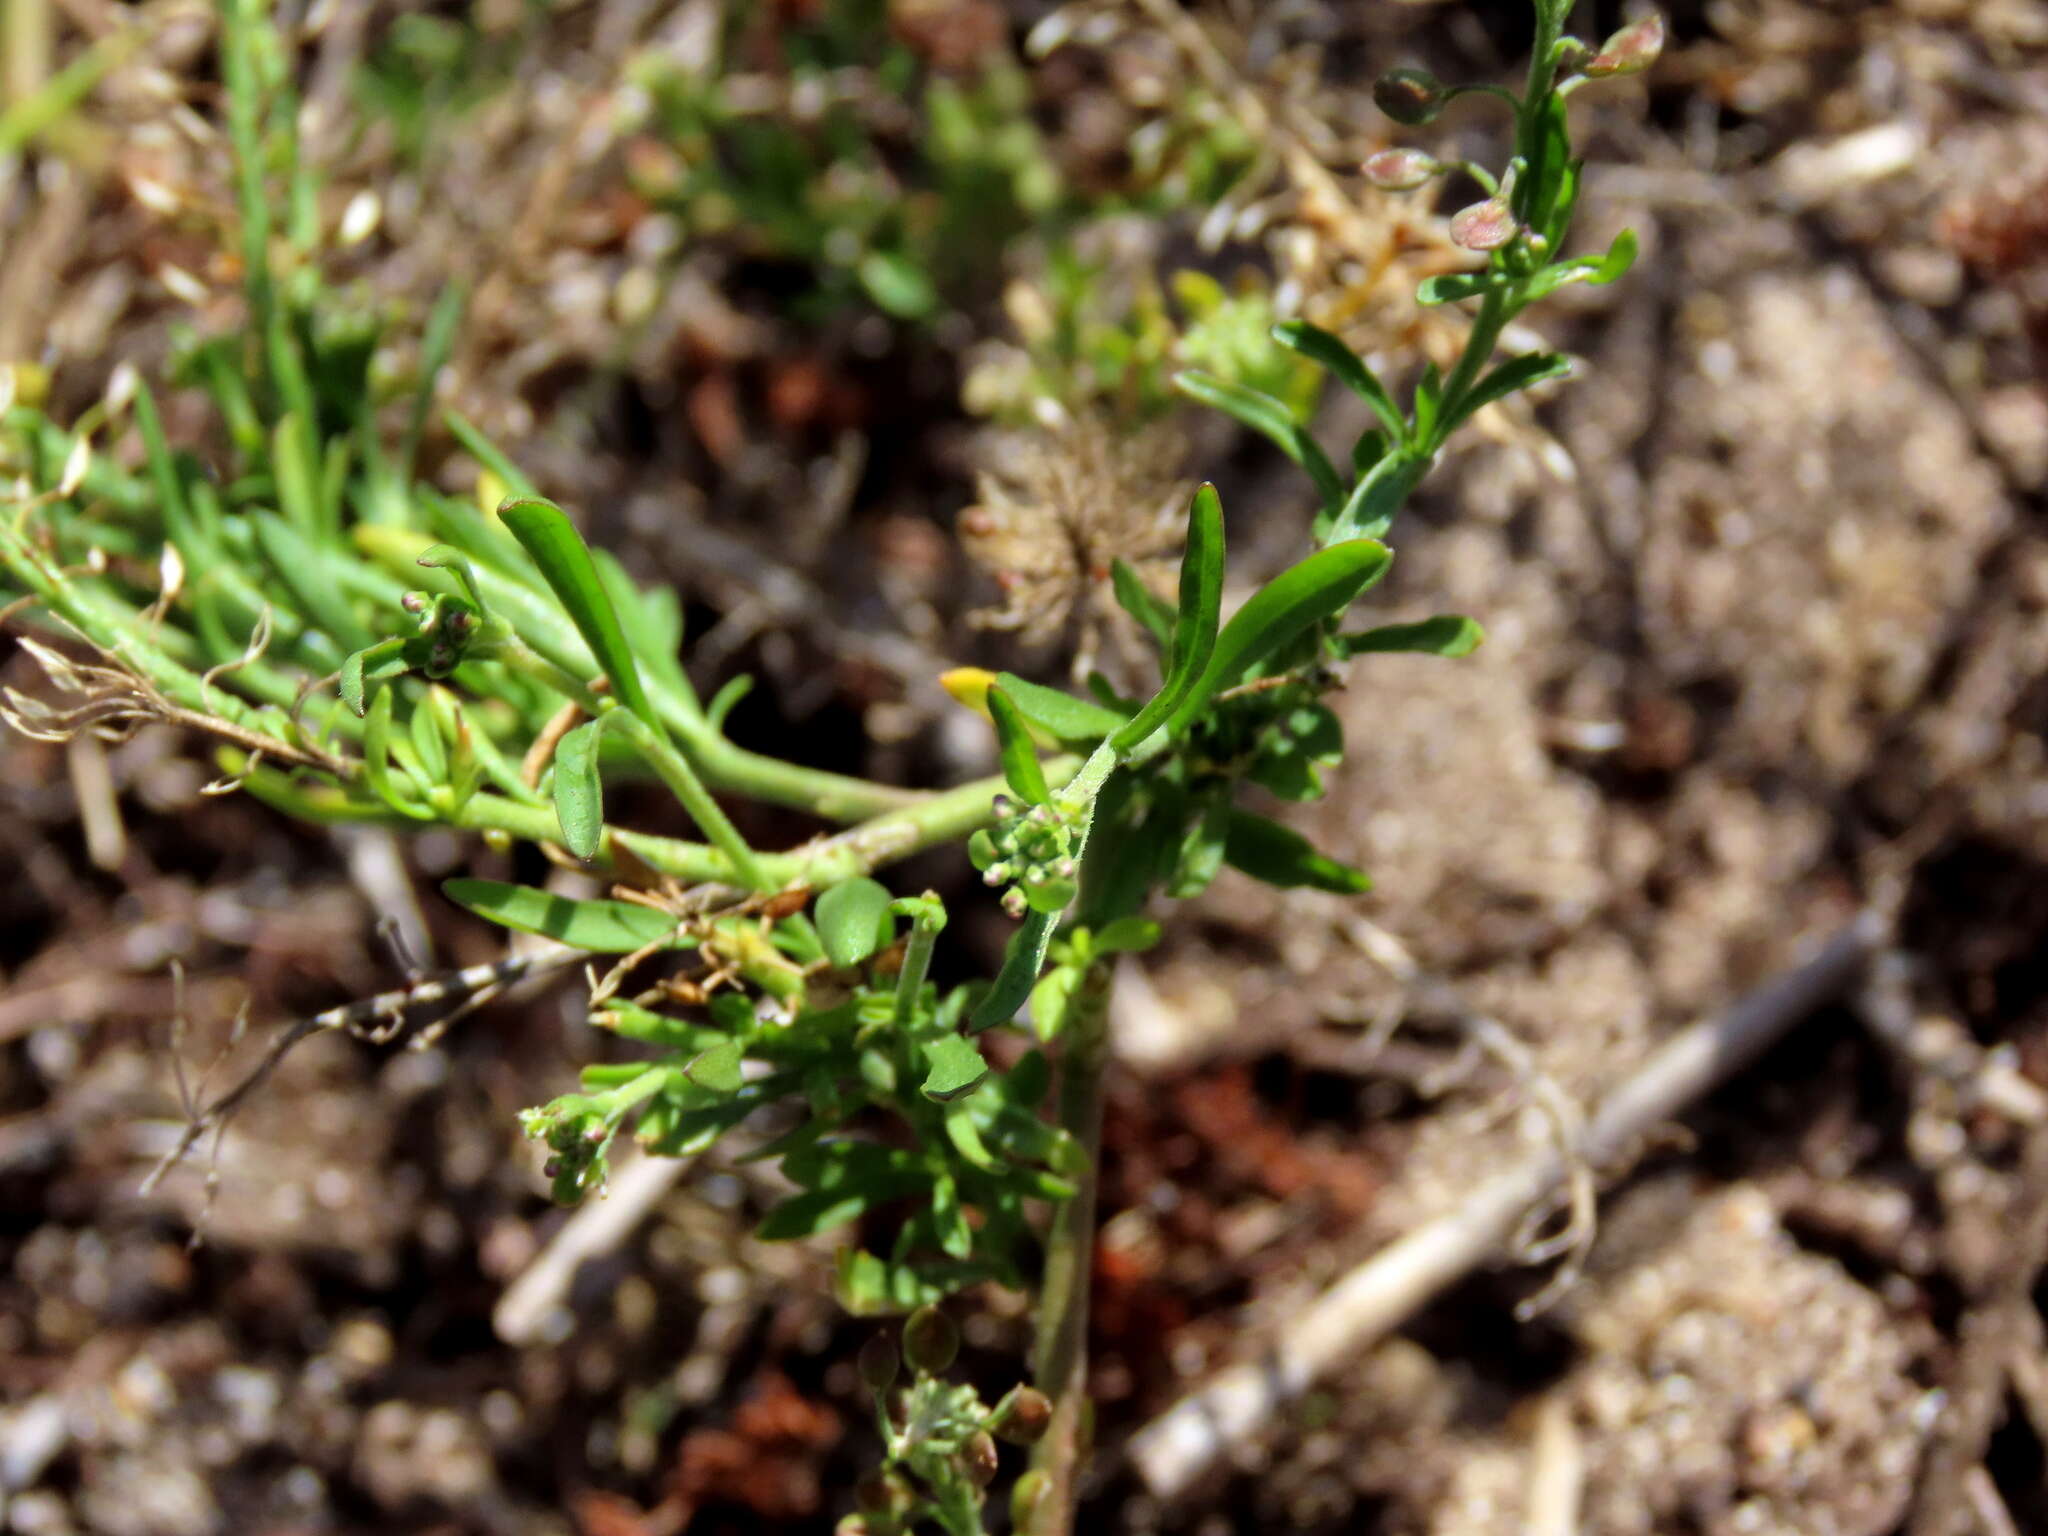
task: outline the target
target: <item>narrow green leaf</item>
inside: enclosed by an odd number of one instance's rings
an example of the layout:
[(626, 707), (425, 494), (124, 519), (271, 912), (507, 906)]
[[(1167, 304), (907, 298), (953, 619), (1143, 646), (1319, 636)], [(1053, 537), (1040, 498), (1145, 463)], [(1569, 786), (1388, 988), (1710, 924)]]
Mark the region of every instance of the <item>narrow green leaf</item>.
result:
[(619, 700), (657, 733), (662, 729), (620, 624), (585, 543), (560, 508), (551, 502), (538, 497), (506, 501), (498, 510), (501, 519), (527, 551), (608, 678)]
[(167, 537), (185, 556), (189, 565), (202, 549), (210, 549), (213, 542), (209, 530), (202, 545), (195, 536), (197, 529), (187, 502), (177, 461), (170, 451), (152, 393), (146, 384), (138, 384), (132, 406), (151, 480), (156, 489)]
[(1370, 630), (1340, 635), (1334, 638), (1334, 649), (1340, 657), (1347, 658), (1367, 653), (1420, 652), (1447, 657), (1459, 657), (1468, 654), (1482, 642), (1485, 632), (1475, 620), (1461, 615), (1445, 614), (1410, 623), (1381, 626)]
[(554, 753), (551, 792), (565, 847), (579, 859), (594, 859), (601, 844), (603, 828), (602, 784), (598, 766), (598, 753), (604, 722), (601, 716), (573, 728), (561, 738)]
[(696, 1085), (712, 1093), (723, 1096), (737, 1093), (744, 1084), (742, 1068), (744, 1048), (738, 1040), (727, 1040), (700, 1053), (684, 1067), (685, 1076)]
[(989, 1069), (978, 1048), (971, 1040), (956, 1034), (948, 1034), (931, 1041), (925, 1048), (926, 1076), (920, 1090), (926, 1097), (939, 1102), (948, 1102), (962, 1097), (980, 1085), (987, 1076)]
[(1214, 880), (1225, 860), (1231, 810), (1229, 802), (1230, 786), (1223, 782), (1215, 792), (1206, 796), (1201, 815), (1188, 822), (1185, 828), (1175, 870), (1167, 885), (1167, 894), (1177, 900), (1191, 899), (1203, 893)]
[(1417, 302), (1424, 307), (1432, 307), (1479, 296), (1495, 283), (1491, 272), (1471, 273), (1439, 274), (1424, 279), (1417, 287)]
[(274, 576), (309, 622), (327, 633), (343, 651), (367, 648), (378, 638), (351, 610), (342, 587), (331, 576), (330, 557), (294, 525), (274, 513), (258, 511), (247, 519), (257, 545)]
[(867, 877), (854, 877), (830, 888), (819, 897), (815, 906), (815, 923), (827, 957), (835, 968), (845, 968), (860, 964), (893, 939), (893, 920), (890, 913), (892, 898), (886, 887)]
[(982, 1172), (993, 1173), (999, 1171), (1003, 1164), (989, 1151), (981, 1136), (976, 1120), (977, 1106), (954, 1102), (944, 1113), (944, 1124), (948, 1138), (965, 1163)]
[(1414, 399), (1414, 423), (1413, 442), (1427, 445), (1441, 440), (1435, 435), (1443, 381), (1441, 373), (1436, 364), (1432, 361), (1426, 363), (1417, 384)]
[(1197, 402), (1217, 408), (1272, 441), (1314, 480), (1320, 499), (1329, 504), (1342, 499), (1343, 483), (1323, 450), (1297, 421), (1290, 407), (1272, 396), (1198, 370), (1186, 370), (1175, 375), (1174, 386)]
[(1003, 967), (971, 1017), (970, 1030), (976, 1033), (1010, 1021), (1030, 994), (1046, 955), (1059, 915), (1035, 910), (1028, 912), (1008, 946)]
[(515, 464), (478, 428), (457, 412), (451, 409), (443, 412), (443, 420), (450, 432), (483, 468), (491, 472), (514, 497), (535, 497), (538, 490), (528, 476)]
[(1446, 414), (1433, 441), (1439, 444), (1479, 410), (1525, 388), (1570, 373), (1572, 361), (1562, 354), (1537, 353), (1520, 356), (1503, 363), (1479, 380)]
[(1617, 280), (1631, 268), (1638, 251), (1638, 238), (1632, 229), (1623, 229), (1602, 256), (1574, 258), (1545, 267), (1524, 280), (1521, 291), (1524, 303), (1532, 303), (1548, 296), (1564, 286), (1576, 283), (1607, 285)]
[(1045, 804), (1049, 796), (1045, 778), (1023, 717), (1003, 688), (998, 684), (988, 689), (987, 702), (997, 735), (1003, 772), (1010, 789), (1021, 799), (1031, 805)]
[(463, 551), (449, 544), (431, 545), (416, 558), (416, 564), (424, 568), (449, 570), (455, 577), (467, 598), (481, 615), (487, 615), (489, 610), (480, 593), (469, 558)]
[(434, 813), (401, 793), (390, 773), (391, 731), (395, 704), (392, 689), (378, 690), (368, 708), (363, 741), (364, 777), (373, 793), (395, 810), (411, 818), (425, 820), (437, 819)]
[(467, 297), (466, 285), (459, 281), (448, 283), (434, 304), (423, 332), (419, 354), (419, 375), (400, 452), (399, 468), (402, 478), (410, 481), (417, 458), (417, 451), (432, 404), (439, 373), (451, 354)]
[(1336, 544), (1312, 554), (1261, 588), (1234, 616), (1218, 638), (1201, 677), (1166, 724), (1171, 732), (1183, 729), (1214, 694), (1244, 679), (1251, 669), (1312, 626), (1337, 615), (1387, 570), (1392, 553), (1378, 541), (1362, 539)]
[(1369, 891), (1372, 880), (1362, 872), (1317, 852), (1306, 838), (1286, 826), (1235, 808), (1230, 813), (1224, 856), (1229, 865), (1278, 888), (1307, 887), (1348, 895)]
[(409, 719), (409, 731), (411, 743), (430, 785), (438, 786), (448, 782), (450, 764), (446, 744), (429, 700), (422, 698), (413, 710)]
[(1272, 327), (1274, 339), (1320, 365), (1372, 408), (1392, 442), (1405, 441), (1408, 426), (1389, 391), (1360, 357), (1336, 335), (1304, 320), (1291, 320)]
[(1150, 949), (1158, 943), (1162, 933), (1161, 925), (1156, 921), (1138, 916), (1126, 916), (1110, 923), (1095, 934), (1094, 941), (1098, 952), (1105, 954), (1126, 952), (1139, 953)]
[(679, 945), (689, 942), (680, 933), (677, 918), (635, 903), (607, 900), (574, 900), (531, 887), (483, 879), (457, 878), (443, 882), (442, 891), (457, 904), (501, 926), (546, 937), (595, 953), (631, 953), (672, 938)]
[(755, 682), (751, 674), (737, 674), (722, 685), (706, 707), (706, 720), (712, 731), (722, 731), (726, 719), (734, 707), (752, 691)]
[(290, 523), (306, 538), (319, 542), (326, 531), (320, 505), (319, 476), (307, 424), (295, 414), (284, 415), (272, 431), (272, 464), (280, 509)]
[(1210, 663), (1218, 634), (1225, 556), (1223, 518), (1220, 498), (1212, 484), (1205, 483), (1195, 494), (1190, 511), (1189, 529), (1180, 572), (1178, 610), (1167, 672), (1159, 693), (1110, 739), (1119, 755), (1129, 753), (1181, 710)]
[(1119, 605), (1148, 632), (1163, 655), (1170, 647), (1174, 616), (1172, 607), (1159, 597), (1128, 562), (1117, 556), (1112, 563), (1113, 592)]
[(1408, 497), (1433, 466), (1433, 457), (1418, 457), (1415, 449), (1400, 449), (1385, 456), (1358, 481), (1336, 518), (1317, 534), (1326, 542), (1382, 536)]
[(1092, 744), (1120, 728), (1128, 717), (1099, 704), (1004, 672), (997, 675), (997, 684), (1023, 719), (1064, 744)]

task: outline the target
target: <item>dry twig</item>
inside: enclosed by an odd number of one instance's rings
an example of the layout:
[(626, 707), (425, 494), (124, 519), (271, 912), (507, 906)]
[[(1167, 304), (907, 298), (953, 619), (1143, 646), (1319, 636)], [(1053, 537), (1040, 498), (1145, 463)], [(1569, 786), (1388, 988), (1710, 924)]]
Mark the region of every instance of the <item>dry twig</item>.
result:
[[(1444, 1287), (1503, 1248), (1531, 1208), (1554, 1193), (1568, 1177), (1568, 1160), (1548, 1144), (1520, 1164), (1472, 1192), (1463, 1204), (1392, 1243), (1347, 1275), (1280, 1332), (1262, 1359), (1233, 1367), (1138, 1432), (1129, 1451), (1150, 1490), (1164, 1498), (1179, 1494), (1314, 1382), (1395, 1327)], [(1879, 912), (1867, 908), (1835, 935), (1810, 961), (1764, 986), (1723, 1014), (1692, 1026), (1664, 1045), (1608, 1097), (1586, 1132), (1582, 1153), (1598, 1166), (1615, 1162), (1648, 1133), (1737, 1071), (1813, 1010), (1844, 993), (1886, 941), (1891, 925)]]

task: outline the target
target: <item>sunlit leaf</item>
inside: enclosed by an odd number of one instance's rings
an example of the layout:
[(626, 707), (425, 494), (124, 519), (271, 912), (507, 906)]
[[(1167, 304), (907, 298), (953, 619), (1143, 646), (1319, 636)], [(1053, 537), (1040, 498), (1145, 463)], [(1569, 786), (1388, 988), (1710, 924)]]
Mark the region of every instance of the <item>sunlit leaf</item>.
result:
[(837, 968), (856, 966), (890, 942), (893, 923), (890, 913), (892, 897), (886, 887), (867, 877), (854, 877), (830, 888), (817, 899), (814, 920), (828, 960)]
[(459, 878), (443, 882), (442, 890), (452, 901), (506, 928), (544, 936), (596, 953), (631, 953), (670, 938), (682, 943), (674, 916), (634, 903), (606, 900), (575, 900), (531, 887), (481, 879)]
[(599, 851), (603, 828), (603, 799), (597, 754), (604, 723), (601, 718), (587, 721), (566, 733), (557, 744), (553, 758), (552, 796), (565, 847), (579, 859), (592, 859)]

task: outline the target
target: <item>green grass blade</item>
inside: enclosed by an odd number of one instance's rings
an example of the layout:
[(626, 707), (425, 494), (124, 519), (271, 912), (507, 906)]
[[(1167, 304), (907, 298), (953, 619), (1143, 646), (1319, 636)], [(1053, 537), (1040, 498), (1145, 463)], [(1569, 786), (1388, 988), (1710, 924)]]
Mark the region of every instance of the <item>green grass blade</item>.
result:
[(673, 916), (638, 904), (606, 900), (573, 900), (534, 888), (490, 880), (459, 878), (443, 882), (442, 890), (453, 902), (503, 927), (551, 938), (595, 953), (629, 953), (677, 936), (679, 924)]

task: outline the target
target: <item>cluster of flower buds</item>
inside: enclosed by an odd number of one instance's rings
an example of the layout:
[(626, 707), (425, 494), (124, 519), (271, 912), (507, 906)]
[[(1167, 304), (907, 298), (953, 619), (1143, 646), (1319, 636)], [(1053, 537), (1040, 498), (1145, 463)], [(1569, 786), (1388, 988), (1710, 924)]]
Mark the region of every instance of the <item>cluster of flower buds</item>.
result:
[[(899, 1345), (878, 1334), (865, 1344), (857, 1361), (860, 1378), (883, 1408), (892, 1464), (862, 1480), (855, 1491), (857, 1511), (839, 1520), (834, 1536), (904, 1536), (941, 1506), (976, 1506), (999, 1471), (998, 1437), (1015, 1445), (1031, 1445), (1043, 1436), (1052, 1416), (1051, 1403), (1036, 1388), (1015, 1386), (993, 1409), (985, 1406), (972, 1386), (938, 1379), (956, 1360), (961, 1338), (956, 1324), (938, 1307), (926, 1306), (912, 1313), (903, 1326)], [(907, 1387), (896, 1386), (905, 1366), (913, 1375)]]
[(429, 658), (421, 670), (429, 677), (438, 680), (450, 675), (463, 658), (479, 627), (481, 616), (474, 605), (462, 597), (415, 590), (402, 594), (400, 605), (406, 612), (421, 616), (417, 634), (430, 641)]
[[(1597, 53), (1576, 39), (1562, 39), (1557, 56), (1563, 74), (1598, 79), (1641, 73), (1657, 61), (1666, 40), (1666, 25), (1661, 13), (1650, 12), (1611, 35)], [(1434, 121), (1454, 96), (1480, 87), (1449, 87), (1426, 70), (1405, 66), (1383, 73), (1373, 86), (1374, 101), (1385, 115), (1402, 126), (1424, 126)], [(1468, 250), (1488, 254), (1511, 245), (1524, 230), (1512, 207), (1512, 171), (1498, 191), (1454, 214), (1448, 227), (1451, 241)], [(1368, 182), (1381, 191), (1412, 191), (1453, 167), (1420, 150), (1395, 146), (1372, 155), (1361, 167)]]
[(1079, 834), (1087, 808), (1057, 795), (1047, 804), (1025, 805), (1001, 793), (992, 801), (995, 818), (990, 828), (975, 833), (969, 842), (969, 855), (989, 886), (1009, 885), (1002, 901), (1012, 918), (1021, 918), (1027, 909), (1058, 913), (1071, 902), (1077, 891)]
[(544, 1175), (550, 1182), (553, 1199), (567, 1205), (604, 1186), (609, 1173), (605, 1152), (615, 1128), (603, 1105), (587, 1095), (566, 1095), (545, 1106), (521, 1112), (521, 1129), (526, 1136), (543, 1141), (550, 1153), (543, 1166)]

